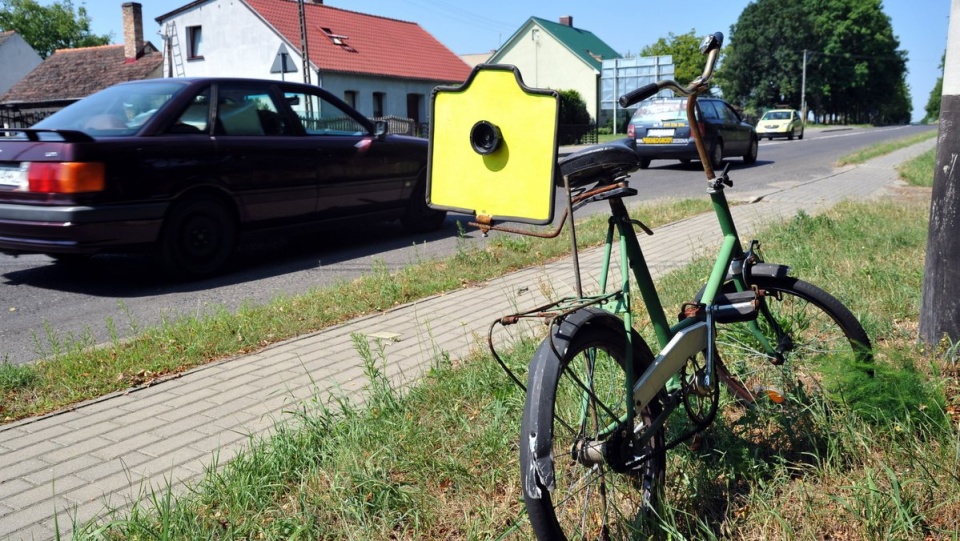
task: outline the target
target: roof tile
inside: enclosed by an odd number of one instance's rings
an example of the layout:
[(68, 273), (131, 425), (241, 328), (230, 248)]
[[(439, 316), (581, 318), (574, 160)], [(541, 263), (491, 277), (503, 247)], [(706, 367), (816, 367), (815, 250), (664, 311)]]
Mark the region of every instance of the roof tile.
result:
[[(308, 29), (308, 48), (311, 62), (322, 71), (340, 72), (447, 82), (464, 82), (472, 69), (461, 59), (416, 23), (350, 11), (319, 4), (307, 2), (303, 6)], [(243, 0), (299, 50), (300, 43), (299, 4), (292, 0)], [(335, 44), (324, 30), (341, 37), (345, 46)]]
[(162, 63), (162, 56), (153, 46), (148, 44), (146, 53), (133, 62), (127, 62), (124, 53), (124, 45), (110, 45), (82, 48), (57, 50), (43, 62), (0, 97), (0, 103), (29, 103), (79, 99), (117, 83), (154, 77), (158, 75), (158, 70)]

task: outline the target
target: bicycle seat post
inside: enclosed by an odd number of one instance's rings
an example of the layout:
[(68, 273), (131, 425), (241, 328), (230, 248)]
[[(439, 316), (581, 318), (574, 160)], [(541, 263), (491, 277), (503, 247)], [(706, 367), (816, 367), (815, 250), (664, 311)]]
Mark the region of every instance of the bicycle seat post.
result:
[(572, 198), (572, 194), (568, 175), (563, 175), (567, 211), (566, 214), (570, 221), (571, 241), (573, 260), (575, 280), (576, 295), (583, 298), (583, 292), (579, 261), (576, 230), (573, 212)]

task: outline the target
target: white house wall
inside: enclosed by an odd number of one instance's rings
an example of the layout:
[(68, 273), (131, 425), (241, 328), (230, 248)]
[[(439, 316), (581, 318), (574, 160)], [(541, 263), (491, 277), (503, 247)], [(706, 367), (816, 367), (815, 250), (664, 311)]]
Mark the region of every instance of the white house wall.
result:
[[(298, 53), (299, 44), (286, 43), (262, 19), (240, 2), (227, 0), (212, 0), (189, 9), (163, 22), (161, 32), (169, 21), (176, 25), (177, 38), (175, 42), (181, 50), (173, 58), (182, 62), (182, 76), (218, 76), (303, 81), (302, 60)], [(322, 87), (342, 99), (347, 91), (357, 91), (356, 108), (367, 117), (373, 116), (373, 96), (376, 91), (384, 94), (384, 116), (407, 117), (407, 94), (420, 94), (420, 122), (428, 121), (430, 95), (437, 83), (433, 82), (327, 72), (314, 72), (310, 75), (312, 84)], [(188, 59), (187, 27), (200, 26), (202, 34), (201, 59)], [(282, 43), (289, 54), (288, 65), (295, 66), (296, 72), (283, 74), (270, 72)], [(163, 69), (168, 70), (166, 57)]]
[[(513, 65), (519, 69), (524, 82), (527, 86), (539, 88), (548, 88), (556, 90), (567, 90), (572, 89), (578, 91), (585, 102), (592, 119), (597, 119), (598, 87), (598, 73), (537, 25), (533, 25), (530, 29), (516, 40), (513, 45), (499, 57), (498, 63)], [(534, 31), (539, 32), (539, 40), (534, 40)]]
[(18, 34), (13, 34), (6, 39), (0, 48), (0, 94), (3, 94), (40, 64), (42, 60), (38, 53)]

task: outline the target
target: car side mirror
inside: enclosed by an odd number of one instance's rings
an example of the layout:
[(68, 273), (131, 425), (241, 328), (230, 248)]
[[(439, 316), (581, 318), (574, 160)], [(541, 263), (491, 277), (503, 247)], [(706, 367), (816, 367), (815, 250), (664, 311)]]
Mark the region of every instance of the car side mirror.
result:
[(374, 124), (374, 135), (379, 139), (383, 139), (388, 132), (388, 123), (383, 120), (377, 120)]

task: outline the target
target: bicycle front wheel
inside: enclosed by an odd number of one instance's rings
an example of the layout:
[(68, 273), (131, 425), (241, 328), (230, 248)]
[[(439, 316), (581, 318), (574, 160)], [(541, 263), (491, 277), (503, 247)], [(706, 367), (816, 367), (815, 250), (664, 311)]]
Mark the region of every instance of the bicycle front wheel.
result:
[[(587, 309), (570, 317), (540, 347), (531, 363), (528, 390), (521, 432), (520, 459), (525, 501), (532, 528), (538, 539), (633, 539), (644, 529), (645, 518), (655, 506), (664, 481), (665, 458), (662, 428), (651, 432), (643, 430), (661, 410), (659, 399), (640, 410), (634, 419), (627, 419), (626, 404), (633, 382), (627, 382), (624, 368), (631, 362), (635, 381), (652, 362), (652, 354), (640, 336), (633, 332), (633, 356), (627, 359), (627, 342), (622, 320), (606, 313)], [(638, 441), (639, 433), (646, 433), (645, 441)]]
[[(801, 399), (822, 392), (823, 375), (828, 369), (837, 372), (857, 369), (869, 371), (873, 360), (870, 341), (860, 322), (842, 303), (821, 289), (799, 279), (787, 277), (755, 277), (754, 284), (767, 293), (762, 302), (765, 307), (755, 322), (717, 325), (717, 347), (723, 360), (719, 375), (740, 401), (751, 403), (767, 399), (780, 403), (792, 397)], [(757, 333), (761, 333), (767, 344), (759, 338)], [(732, 283), (724, 287), (732, 290)]]

